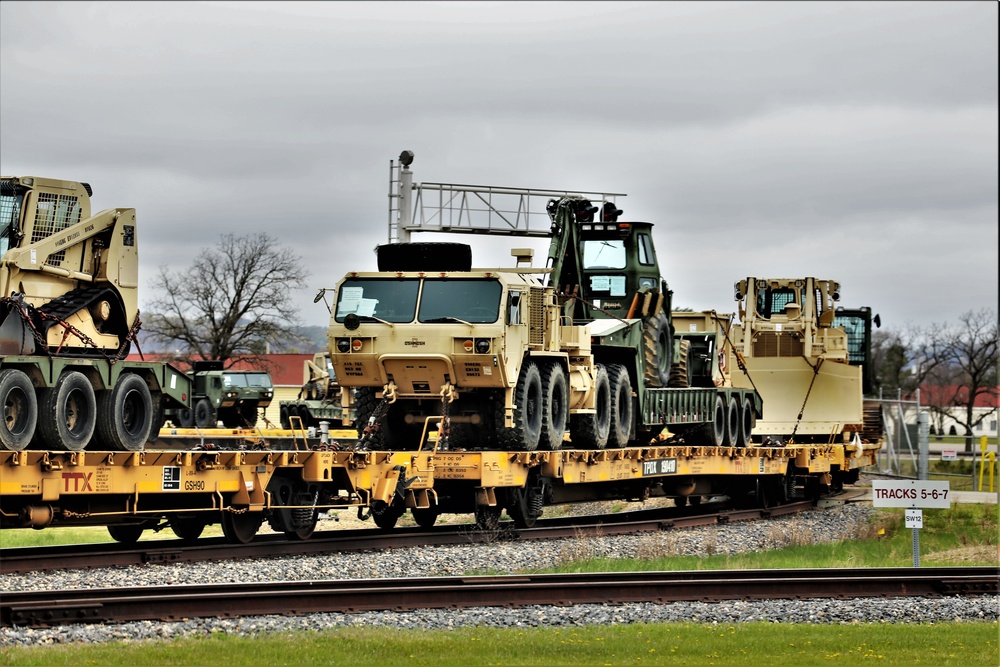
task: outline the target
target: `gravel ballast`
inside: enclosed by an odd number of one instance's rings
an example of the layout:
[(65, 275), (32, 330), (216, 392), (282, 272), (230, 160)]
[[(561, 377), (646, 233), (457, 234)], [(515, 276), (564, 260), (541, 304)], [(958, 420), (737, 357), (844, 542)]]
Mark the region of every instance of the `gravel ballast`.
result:
[[(162, 564), (0, 576), (0, 591), (51, 590), (81, 588), (134, 587), (174, 584), (445, 576), (537, 570), (588, 557), (612, 558), (728, 554), (776, 549), (793, 544), (828, 542), (854, 538), (867, 527), (871, 509), (868, 505), (841, 505), (792, 516), (649, 534), (536, 541), (497, 541), (492, 543), (240, 560), (217, 563)], [(741, 623), (746, 622), (797, 623), (926, 623), (948, 621), (997, 621), (1000, 616), (1000, 595), (974, 598), (862, 598), (851, 600), (781, 600), (720, 602), (632, 603), (617, 605), (534, 606), (516, 609), (487, 607), (463, 610), (431, 610), (312, 614), (299, 617), (274, 616), (231, 619), (192, 619), (179, 622), (140, 621), (115, 625), (97, 624), (68, 626), (49, 629), (0, 628), (0, 645), (22, 645), (176, 638), (214, 634), (247, 635), (352, 626), (443, 629), (465, 626), (502, 627), (556, 627), (647, 622)]]

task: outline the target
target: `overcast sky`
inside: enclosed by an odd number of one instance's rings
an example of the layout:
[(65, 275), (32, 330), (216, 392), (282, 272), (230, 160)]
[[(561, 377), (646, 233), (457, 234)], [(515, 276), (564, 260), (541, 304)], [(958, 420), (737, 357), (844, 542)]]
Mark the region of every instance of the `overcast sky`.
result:
[[(138, 209), (143, 307), (159, 265), (181, 269), (225, 233), (267, 232), (301, 256), (310, 269), (309, 286), (293, 297), (305, 324), (325, 326), (329, 314), (311, 301), (318, 287), (332, 287), (347, 271), (376, 269), (373, 247), (387, 240), (389, 163), (405, 148), (415, 152), (414, 179), (424, 181), (626, 193), (623, 219), (653, 221), (661, 270), (674, 292), (674, 306), (733, 311), (732, 283), (747, 276), (832, 278), (841, 281), (843, 306), (871, 305), (890, 329), (955, 321), (965, 311), (998, 307), (998, 6), (996, 2), (551, 2), (64, 3), (5, 0), (0, 5), (0, 173), (88, 181), (94, 188), (94, 210), (120, 206)], [(494, 237), (474, 243), (478, 266), (505, 263), (511, 246), (546, 245)], [(468, 240), (421, 234), (414, 241)]]

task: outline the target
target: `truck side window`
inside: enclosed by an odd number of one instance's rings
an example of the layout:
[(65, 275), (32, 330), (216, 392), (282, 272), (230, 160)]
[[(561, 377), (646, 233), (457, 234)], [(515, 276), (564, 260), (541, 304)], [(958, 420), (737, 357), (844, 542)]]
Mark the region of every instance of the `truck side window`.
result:
[(655, 262), (651, 239), (648, 234), (639, 234), (638, 237), (639, 242), (638, 246), (639, 258), (639, 263), (646, 266), (652, 266)]
[(521, 324), (521, 311), (520, 309), (521, 293), (517, 291), (510, 291), (508, 294), (507, 309), (507, 324), (512, 325), (517, 324)]

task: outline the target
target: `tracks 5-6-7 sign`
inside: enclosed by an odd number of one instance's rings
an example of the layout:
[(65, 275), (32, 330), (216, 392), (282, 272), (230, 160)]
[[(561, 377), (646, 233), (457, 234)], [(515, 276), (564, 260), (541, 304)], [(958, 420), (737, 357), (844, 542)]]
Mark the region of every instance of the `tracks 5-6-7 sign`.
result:
[(894, 480), (873, 480), (872, 485), (872, 498), (874, 507), (929, 508), (950, 508), (951, 502), (949, 481)]

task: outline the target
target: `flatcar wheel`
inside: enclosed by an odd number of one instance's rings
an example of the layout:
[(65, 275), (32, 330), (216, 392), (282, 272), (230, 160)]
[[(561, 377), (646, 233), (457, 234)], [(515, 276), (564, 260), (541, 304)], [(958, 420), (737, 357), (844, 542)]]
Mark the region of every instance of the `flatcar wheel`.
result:
[(289, 530), (284, 531), (284, 535), (289, 539), (302, 541), (310, 539), (314, 533), (317, 525), (317, 522), (314, 516), (312, 521), (303, 526)]
[(193, 541), (198, 539), (201, 535), (205, 527), (205, 523), (202, 519), (196, 518), (182, 519), (176, 518), (170, 521), (171, 530), (179, 538), (185, 541)]
[(475, 512), (476, 524), (482, 530), (487, 531), (491, 531), (499, 529), (500, 523), (500, 519), (502, 512), (502, 508), (498, 506), (477, 506)]
[(440, 513), (436, 507), (430, 507), (428, 508), (412, 508), (411, 511), (414, 521), (421, 527), (427, 529), (431, 528), (435, 523), (440, 514)]
[(372, 517), (376, 525), (383, 530), (390, 530), (394, 528), (398, 520), (405, 511), (405, 506), (400, 503), (394, 503), (386, 505), (380, 501), (374, 501), (372, 512)]
[(108, 525), (107, 528), (110, 535), (115, 541), (126, 544), (132, 544), (137, 542), (144, 531), (143, 525), (125, 525)]
[(222, 513), (221, 522), (224, 535), (230, 543), (239, 544), (249, 543), (255, 536), (262, 523), (263, 517), (263, 512), (249, 512), (237, 513), (226, 511)]

